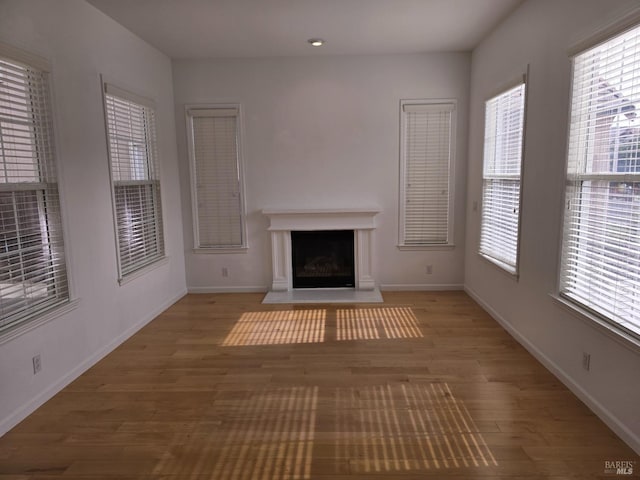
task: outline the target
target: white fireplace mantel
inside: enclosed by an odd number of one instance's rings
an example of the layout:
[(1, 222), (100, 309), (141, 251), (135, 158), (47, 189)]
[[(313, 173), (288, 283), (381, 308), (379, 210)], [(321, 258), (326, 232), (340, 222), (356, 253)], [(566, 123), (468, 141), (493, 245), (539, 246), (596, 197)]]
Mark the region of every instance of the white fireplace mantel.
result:
[(291, 231), (336, 230), (354, 230), (355, 286), (356, 290), (375, 290), (375, 282), (372, 270), (372, 234), (375, 227), (375, 217), (379, 212), (378, 208), (326, 209), (281, 209), (267, 208), (261, 212), (269, 218), (270, 224), (268, 229), (271, 233), (273, 279), (272, 284), (272, 291), (292, 291)]

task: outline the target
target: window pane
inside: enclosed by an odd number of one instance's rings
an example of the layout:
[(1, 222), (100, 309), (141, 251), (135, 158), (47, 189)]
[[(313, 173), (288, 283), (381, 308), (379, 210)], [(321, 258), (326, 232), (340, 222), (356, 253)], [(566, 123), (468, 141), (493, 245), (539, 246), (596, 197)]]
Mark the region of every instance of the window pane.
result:
[(148, 180), (154, 176), (150, 169), (154, 166), (153, 147), (149, 139), (151, 124), (154, 120), (153, 115), (148, 107), (137, 105), (127, 100), (123, 100), (113, 96), (107, 95), (106, 99), (109, 129), (109, 141), (113, 181), (142, 180)]
[(110, 163), (112, 178), (112, 190), (114, 199), (120, 275), (122, 277), (151, 263), (164, 256), (159, 175), (156, 151), (155, 116), (151, 108), (110, 93), (106, 84), (105, 105), (107, 116), (107, 125)]
[(0, 330), (4, 330), (68, 300), (69, 296), (56, 180), (47, 74), (20, 63), (0, 57), (0, 183), (3, 187), (0, 193)]
[(114, 185), (117, 209), (119, 249), (123, 274), (128, 273), (147, 263), (149, 258), (156, 258), (162, 255), (158, 239), (159, 233), (155, 220), (155, 211), (157, 203), (157, 183), (130, 185)]
[(520, 192), (525, 103), (525, 87), (523, 83), (487, 101), (485, 108), (484, 173), (481, 230), (480, 253), (496, 262), (501, 267), (512, 273), (517, 273), (518, 242), (520, 215)]
[(503, 267), (514, 274), (517, 260), (520, 201), (520, 180), (508, 180), (491, 179), (485, 181), (483, 187), (482, 226), (480, 252), (504, 264)]
[(565, 215), (560, 293), (595, 312), (633, 335), (640, 336), (640, 161), (640, 124), (637, 118), (637, 108), (640, 102), (640, 28), (636, 28), (577, 56), (574, 61), (573, 93), (568, 158), (567, 211)]
[(449, 238), (450, 194), (449, 190), (450, 180), (453, 104), (403, 104), (403, 147), (404, 195), (402, 202), (403, 228), (401, 243), (405, 245), (427, 245), (448, 244)]
[(2, 152), (2, 169), (0, 173), (0, 183), (39, 182), (38, 161), (36, 153), (36, 132), (41, 126), (37, 120), (46, 120), (46, 113), (39, 108), (35, 112), (32, 103), (32, 86), (38, 89), (42, 89), (44, 79), (39, 75), (20, 65), (0, 59), (0, 148)]
[(196, 246), (201, 248), (214, 247), (241, 247), (244, 243), (243, 232), (242, 193), (238, 149), (238, 108), (233, 108), (190, 109), (192, 133), (192, 172), (195, 189), (194, 213), (197, 221), (197, 231)]

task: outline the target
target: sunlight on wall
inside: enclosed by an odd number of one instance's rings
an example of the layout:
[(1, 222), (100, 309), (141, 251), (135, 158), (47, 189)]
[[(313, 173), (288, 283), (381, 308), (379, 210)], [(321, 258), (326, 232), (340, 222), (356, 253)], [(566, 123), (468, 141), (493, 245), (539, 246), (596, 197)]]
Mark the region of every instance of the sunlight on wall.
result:
[(296, 310), (289, 311), (246, 312), (242, 315), (224, 341), (222, 346), (241, 346), (310, 343), (324, 342), (326, 310)]
[(498, 466), (496, 461), (463, 403), (455, 398), (446, 384), (412, 384), (369, 386), (357, 388), (339, 389), (336, 396), (337, 424), (335, 430), (341, 432), (354, 431), (359, 433), (355, 439), (345, 435), (338, 438), (335, 456), (352, 458), (353, 473), (367, 473), (418, 470)]
[(365, 340), (386, 338), (390, 339), (405, 338), (416, 338), (424, 337), (418, 326), (417, 320), (410, 307), (396, 307), (392, 308), (350, 309), (337, 310), (337, 340)]
[(153, 474), (174, 476), (174, 478), (260, 480), (311, 479), (312, 452), (315, 433), (318, 387), (302, 387), (271, 388), (254, 392), (249, 398), (234, 400), (231, 412), (225, 405), (222, 423), (204, 424), (194, 431), (177, 437), (154, 470)]

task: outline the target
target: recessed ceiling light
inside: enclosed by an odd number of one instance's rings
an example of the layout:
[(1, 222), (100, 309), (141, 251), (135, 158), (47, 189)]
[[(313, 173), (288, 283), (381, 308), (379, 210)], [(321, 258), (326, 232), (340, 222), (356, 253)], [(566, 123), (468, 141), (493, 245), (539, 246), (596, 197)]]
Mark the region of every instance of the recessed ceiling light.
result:
[(308, 43), (315, 47), (318, 47), (324, 45), (325, 41), (321, 39), (317, 38), (313, 38), (308, 40)]

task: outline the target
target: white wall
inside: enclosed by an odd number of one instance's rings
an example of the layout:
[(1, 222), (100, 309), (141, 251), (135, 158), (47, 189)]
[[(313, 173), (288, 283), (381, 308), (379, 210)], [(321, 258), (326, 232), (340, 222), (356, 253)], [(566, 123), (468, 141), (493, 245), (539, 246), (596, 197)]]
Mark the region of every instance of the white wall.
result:
[[(638, 3), (632, 0), (528, 0), (473, 52), (471, 82), (465, 278), (465, 288), (499, 319), (515, 336), (568, 385), (635, 449), (640, 452), (640, 351), (618, 343), (588, 320), (570, 313), (549, 296), (556, 291), (558, 258), (560, 242), (570, 77), (569, 47), (587, 38)], [(480, 212), (473, 212), (472, 203), (481, 202), (484, 100), (503, 84), (525, 70), (530, 63), (530, 72), (524, 169), (520, 279), (516, 281), (479, 257)], [(583, 352), (591, 353), (591, 372), (583, 370), (581, 364)]]
[[(380, 56), (319, 56), (299, 58), (235, 59), (210, 61), (180, 60), (173, 63), (186, 256), (187, 282), (190, 291), (203, 291), (249, 289), (266, 290), (271, 284), (271, 254), (266, 218), (259, 212), (266, 207), (295, 208), (332, 208), (374, 206), (380, 207), (374, 239), (374, 277), (382, 287), (427, 288), (461, 286), (463, 279), (467, 104), (469, 69), (469, 54), (439, 54)], [(455, 222), (455, 249), (448, 251), (399, 251), (396, 247), (398, 240), (399, 136), (399, 101), (414, 98), (457, 98), (458, 104)], [(240, 102), (244, 113), (244, 137), (249, 249), (247, 254), (208, 255), (192, 253), (193, 241), (191, 207), (184, 113), (185, 103)], [(433, 275), (426, 275), (426, 264), (433, 264)], [(228, 268), (228, 279), (221, 276), (222, 267)]]
[[(7, 430), (185, 292), (185, 281), (180, 200), (176, 153), (171, 67), (170, 60), (82, 0), (3, 0), (0, 4), (0, 40), (47, 58), (52, 64), (54, 111), (64, 219), (67, 229), (66, 238), (74, 298), (80, 301), (76, 309), (0, 346), (0, 435)], [(162, 164), (162, 190), (168, 263), (120, 288), (117, 281), (115, 247), (103, 111), (100, 86), (100, 73), (119, 85), (154, 99), (157, 103), (159, 153)], [(41, 354), (42, 371), (36, 375), (32, 374), (31, 357)]]

